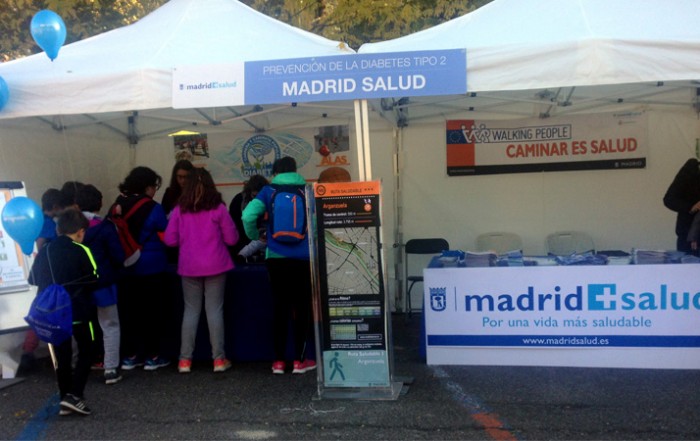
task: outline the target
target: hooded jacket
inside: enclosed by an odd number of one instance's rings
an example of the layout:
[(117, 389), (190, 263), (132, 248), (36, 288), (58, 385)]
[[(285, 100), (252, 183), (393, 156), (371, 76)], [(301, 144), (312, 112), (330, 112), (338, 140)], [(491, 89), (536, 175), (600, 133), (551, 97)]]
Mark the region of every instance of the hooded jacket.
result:
[[(250, 202), (243, 211), (242, 216), (242, 220), (246, 235), (252, 240), (260, 239), (257, 224), (258, 219), (271, 210), (271, 197), (275, 190), (272, 186), (267, 185), (258, 193), (257, 197)], [(289, 258), (306, 260), (310, 259), (308, 233), (301, 242), (292, 244), (276, 242), (272, 237), (270, 224), (268, 221), (267, 228), (267, 243), (266, 258)], [(291, 185), (306, 186), (306, 181), (303, 176), (295, 172), (279, 173), (270, 181), (274, 185)]]

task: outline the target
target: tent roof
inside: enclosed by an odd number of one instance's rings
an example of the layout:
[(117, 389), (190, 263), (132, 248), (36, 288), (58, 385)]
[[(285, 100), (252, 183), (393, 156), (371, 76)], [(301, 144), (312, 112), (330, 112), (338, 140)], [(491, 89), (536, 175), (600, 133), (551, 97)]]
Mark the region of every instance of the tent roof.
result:
[(468, 91), (491, 91), (681, 80), (700, 79), (700, 28), (695, 21), (700, 14), (700, 3), (696, 0), (674, 0), (663, 2), (652, 0), (496, 0), (473, 12), (423, 31), (385, 42), (364, 44), (357, 52), (366, 53), (467, 48)]
[(43, 53), (0, 64), (0, 74), (8, 84), (10, 99), (0, 114), (0, 119), (30, 116), (87, 114), (152, 109), (171, 108), (172, 71), (174, 67), (186, 65), (212, 65), (250, 61), (343, 54), (353, 51), (340, 42), (332, 41), (273, 19), (252, 9), (236, 0), (171, 0), (163, 6), (134, 24), (110, 31), (63, 47), (53, 62)]
[(427, 115), (427, 108), (437, 112), (449, 111), (448, 107), (466, 109), (499, 111), (499, 104), (525, 103), (530, 114), (534, 104), (540, 111), (553, 104), (561, 112), (577, 111), (576, 105), (584, 104), (582, 108), (589, 109), (594, 105), (641, 103), (690, 106), (694, 104), (700, 71), (700, 27), (694, 22), (700, 14), (700, 3), (696, 0), (674, 0), (663, 2), (656, 0), (496, 0), (472, 12), (423, 31), (389, 41), (365, 44), (359, 48), (358, 53), (378, 53), (467, 48), (467, 90), (472, 93), (462, 100), (456, 98), (410, 99), (410, 107), (404, 100), (403, 109), (410, 108), (413, 115)]

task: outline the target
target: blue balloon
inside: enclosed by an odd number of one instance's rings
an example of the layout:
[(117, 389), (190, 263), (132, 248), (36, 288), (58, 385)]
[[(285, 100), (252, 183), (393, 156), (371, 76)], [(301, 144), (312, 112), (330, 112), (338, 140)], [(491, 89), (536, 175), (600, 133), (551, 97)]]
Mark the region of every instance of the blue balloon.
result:
[(2, 223), (5, 230), (10, 236), (14, 240), (19, 244), (24, 254), (29, 255), (33, 252), (34, 244), (40, 233), (44, 223), (43, 214), (40, 206), (30, 198), (19, 196), (11, 199), (5, 206), (1, 213)]
[(9, 89), (4, 79), (0, 76), (0, 111), (5, 106), (9, 99)]
[(61, 16), (50, 10), (41, 10), (35, 14), (31, 21), (30, 28), (31, 35), (40, 48), (44, 50), (48, 57), (53, 61), (57, 56), (60, 49), (64, 43), (66, 38), (66, 28)]

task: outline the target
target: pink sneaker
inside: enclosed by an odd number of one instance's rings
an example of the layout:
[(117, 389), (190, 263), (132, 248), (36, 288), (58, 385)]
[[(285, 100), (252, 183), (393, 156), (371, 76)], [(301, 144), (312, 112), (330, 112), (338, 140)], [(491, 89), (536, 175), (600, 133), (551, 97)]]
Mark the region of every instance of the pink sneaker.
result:
[(302, 374), (312, 370), (316, 369), (316, 361), (307, 359), (302, 362), (300, 361), (294, 361), (293, 366), (293, 374)]
[(190, 359), (180, 359), (178, 365), (178, 372), (181, 373), (190, 373), (192, 363)]
[(275, 374), (284, 374), (285, 366), (285, 365), (284, 361), (274, 361), (272, 365), (272, 373)]
[(218, 358), (214, 360), (213, 367), (213, 371), (216, 372), (223, 372), (231, 368), (232, 365), (230, 361), (224, 358)]

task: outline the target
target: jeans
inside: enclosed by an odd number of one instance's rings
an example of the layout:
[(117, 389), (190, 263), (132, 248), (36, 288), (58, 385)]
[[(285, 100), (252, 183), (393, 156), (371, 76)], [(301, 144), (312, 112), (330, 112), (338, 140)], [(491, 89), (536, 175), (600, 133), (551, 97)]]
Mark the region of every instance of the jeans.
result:
[(181, 340), (180, 359), (191, 359), (194, 350), (196, 337), (203, 301), (204, 301), (213, 359), (225, 358), (224, 341), (224, 324), (223, 309), (226, 278), (226, 272), (218, 275), (202, 277), (182, 277), (182, 283), (184, 302), (184, 310), (181, 331)]

